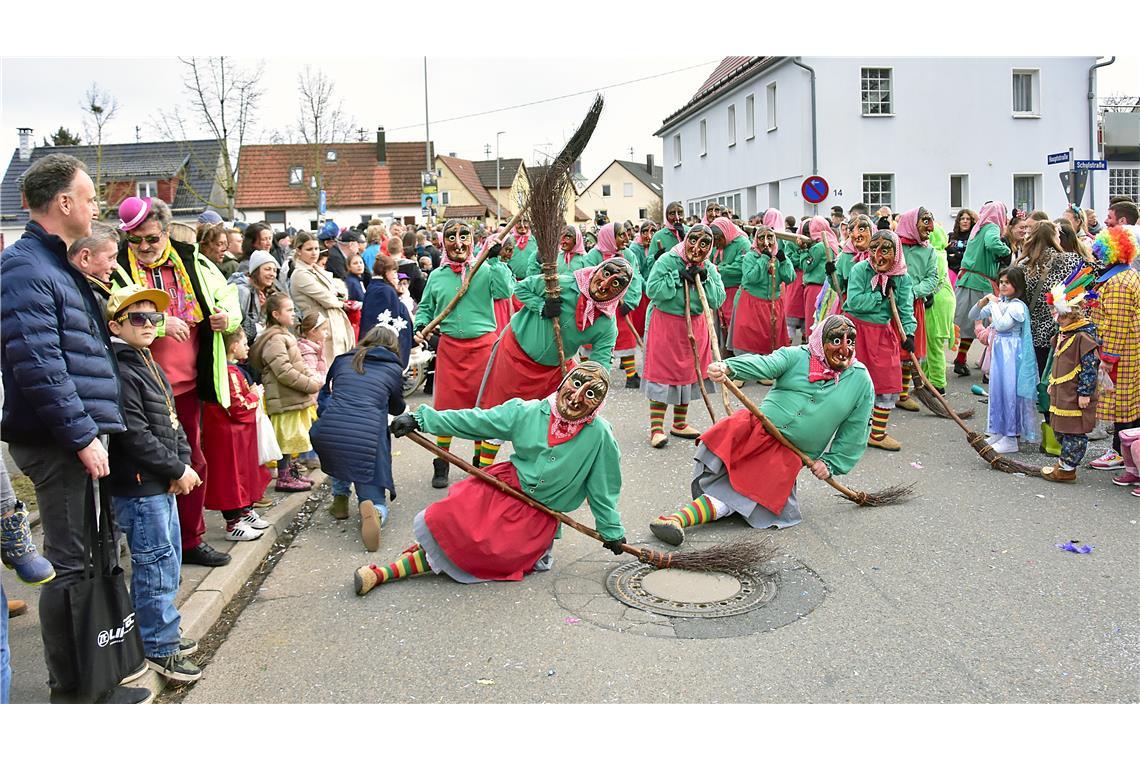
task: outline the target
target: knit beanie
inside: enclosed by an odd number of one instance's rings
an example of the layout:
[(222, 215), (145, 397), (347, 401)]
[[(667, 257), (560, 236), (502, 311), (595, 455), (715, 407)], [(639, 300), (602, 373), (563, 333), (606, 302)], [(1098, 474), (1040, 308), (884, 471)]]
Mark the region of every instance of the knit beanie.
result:
[(249, 261), (249, 274), (251, 278), (257, 269), (264, 265), (269, 264), (277, 265), (276, 259), (268, 252), (260, 250), (256, 250), (251, 253)]

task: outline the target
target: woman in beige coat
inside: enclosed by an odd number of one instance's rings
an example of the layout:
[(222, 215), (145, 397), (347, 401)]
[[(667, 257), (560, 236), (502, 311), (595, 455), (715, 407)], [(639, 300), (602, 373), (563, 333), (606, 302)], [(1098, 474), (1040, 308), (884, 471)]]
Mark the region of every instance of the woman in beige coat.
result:
[(290, 289), (297, 311), (304, 315), (311, 313), (323, 313), (329, 322), (324, 349), (325, 361), (329, 367), (335, 357), (350, 350), (356, 344), (351, 324), (343, 308), (347, 295), (347, 288), (344, 282), (317, 266), (318, 248), (317, 240), (307, 232), (301, 231), (294, 238), (295, 252), (294, 256), (295, 268), (290, 281)]

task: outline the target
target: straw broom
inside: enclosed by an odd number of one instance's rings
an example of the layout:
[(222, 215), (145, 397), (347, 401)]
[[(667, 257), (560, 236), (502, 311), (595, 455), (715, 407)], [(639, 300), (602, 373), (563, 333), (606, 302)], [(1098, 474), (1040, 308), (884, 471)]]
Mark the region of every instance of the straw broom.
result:
[[(754, 569), (771, 559), (777, 552), (770, 538), (740, 540), (692, 552), (660, 552), (623, 543), (621, 547), (623, 552), (634, 556), (641, 562), (662, 569), (677, 569), (697, 571), (734, 573)], [(553, 510), (483, 470), (475, 467), (448, 451), (437, 447), (419, 432), (410, 432), (406, 437), (435, 455), (446, 460), (516, 499), (546, 514), (567, 526), (600, 542), (606, 541), (597, 531), (587, 527), (564, 514)]]
[[(970, 445), (992, 468), (1011, 474), (1022, 474), (1041, 477), (1040, 468), (1002, 456), (996, 452), (986, 442), (984, 436), (968, 428), (963, 421), (961, 416), (952, 409), (941, 394), (937, 393), (917, 363), (912, 363), (914, 374), (930, 394), (938, 402), (953, 421), (963, 430)], [(894, 324), (900, 335), (905, 335), (895, 300), (893, 290), (888, 295)]]
[[(718, 340), (712, 319), (710, 307), (700, 278), (698, 276), (696, 286), (703, 312), (702, 314), (709, 334), (710, 344), (713, 360), (719, 362), (721, 358)], [(727, 389), (722, 385), (721, 389), (723, 405), (727, 416), (731, 416), (734, 412), (730, 403)]]

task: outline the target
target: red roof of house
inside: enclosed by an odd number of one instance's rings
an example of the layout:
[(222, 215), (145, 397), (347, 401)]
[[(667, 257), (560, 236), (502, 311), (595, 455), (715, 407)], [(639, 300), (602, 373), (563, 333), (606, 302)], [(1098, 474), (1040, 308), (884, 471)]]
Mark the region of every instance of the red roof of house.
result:
[(441, 218), (450, 219), (481, 219), (487, 216), (494, 216), (494, 210), (482, 204), (470, 205), (456, 205), (452, 204), (445, 207)]
[(662, 126), (653, 136), (659, 136), (683, 116), (721, 91), (727, 86), (737, 81), (746, 75), (768, 66), (779, 60), (777, 56), (730, 56), (723, 59), (685, 105), (665, 118)]
[(477, 169), (472, 161), (450, 156), (439, 156), (439, 159), (475, 198), (477, 202), (489, 209), (496, 209), (496, 201), (483, 184), (478, 175)]
[[(323, 162), (322, 175), (330, 206), (419, 206), (426, 152), (424, 142), (387, 142), (386, 161), (382, 166), (377, 160), (376, 142), (329, 143), (321, 147), (319, 158)], [(314, 204), (309, 186), (314, 166), (313, 146), (301, 144), (242, 145), (238, 163), (238, 179), (235, 206), (240, 209), (308, 207)], [(302, 184), (290, 184), (291, 167), (302, 166), (304, 175)], [(336, 161), (325, 161), (326, 152), (336, 150)]]

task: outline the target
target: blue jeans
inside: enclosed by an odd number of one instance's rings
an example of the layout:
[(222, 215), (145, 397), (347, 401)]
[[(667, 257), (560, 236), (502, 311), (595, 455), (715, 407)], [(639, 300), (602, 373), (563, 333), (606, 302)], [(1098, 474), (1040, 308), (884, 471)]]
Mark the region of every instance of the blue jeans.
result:
[(0, 583), (0, 704), (8, 704), (10, 700), (11, 671), (10, 666), (10, 653), (8, 631), (8, 622), (7, 599), (6, 594), (3, 589), (2, 583)]
[(387, 504), (383, 487), (358, 482), (352, 483), (332, 477), (332, 495), (337, 496), (349, 496), (354, 486), (358, 501), (368, 500), (372, 502), (380, 514), (382, 524), (386, 522), (389, 509)]
[(180, 639), (179, 629), (181, 617), (174, 603), (182, 560), (179, 518), (175, 496), (170, 493), (144, 497), (113, 497), (112, 502), (117, 521), (127, 538), (132, 564), (131, 592), (145, 654), (151, 658), (165, 657), (178, 652)]

